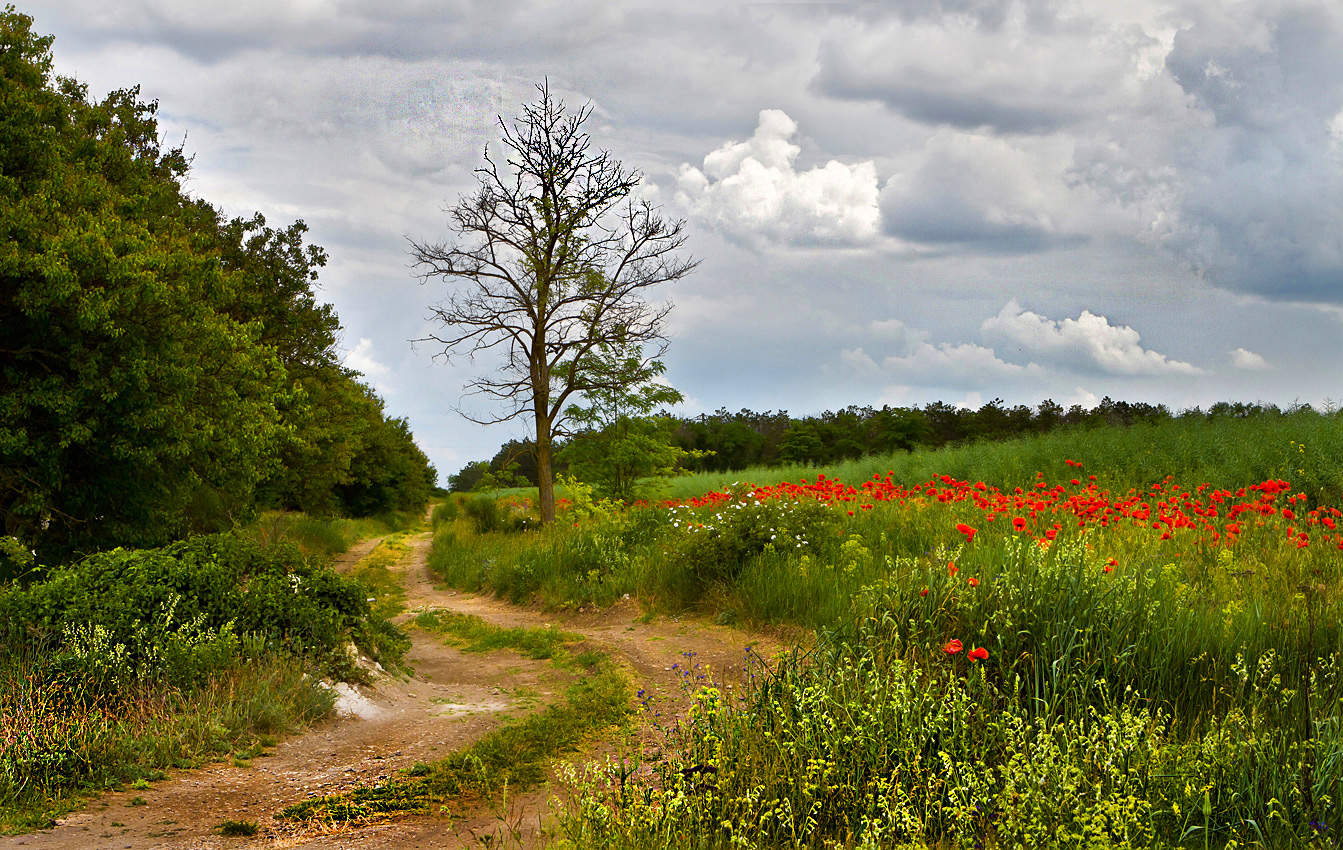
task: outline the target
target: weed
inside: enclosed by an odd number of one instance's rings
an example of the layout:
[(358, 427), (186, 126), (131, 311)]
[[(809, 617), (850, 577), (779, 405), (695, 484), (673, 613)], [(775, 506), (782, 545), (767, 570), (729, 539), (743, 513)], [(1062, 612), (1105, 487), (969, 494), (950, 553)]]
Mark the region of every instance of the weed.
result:
[(259, 824), (255, 821), (226, 820), (220, 824), (218, 828), (221, 835), (231, 837), (248, 837), (256, 835), (259, 830)]

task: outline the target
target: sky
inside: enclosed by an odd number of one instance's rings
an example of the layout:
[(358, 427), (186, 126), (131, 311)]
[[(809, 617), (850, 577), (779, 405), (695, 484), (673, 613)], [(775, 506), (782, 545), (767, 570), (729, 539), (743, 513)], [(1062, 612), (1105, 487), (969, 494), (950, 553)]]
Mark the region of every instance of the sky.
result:
[(407, 241), (451, 241), (444, 211), (477, 187), (473, 170), (542, 80), (573, 110), (589, 103), (592, 142), (643, 175), (639, 193), (685, 224), (697, 271), (656, 294), (673, 302), (665, 378), (685, 394), (684, 415), (746, 407), (809, 414), (850, 405), (1035, 404), (1045, 399), (1091, 406), (1105, 396), (1189, 408), (1223, 400), (1330, 405), (1343, 395), (1343, 5), (1330, 1), (905, 0), (901, 2), (451, 2), (53, 0), (19, 7), (53, 36), (56, 71), (87, 83), (93, 96), (139, 84), (142, 98), (158, 101), (162, 136), (195, 156), (187, 191), (239, 216), (261, 211), (273, 226), (303, 219), (330, 257), (318, 290), (343, 320), (342, 353), (410, 426), (443, 477), (528, 431), (525, 423), (478, 427), (456, 412), (489, 413), (462, 386), (493, 364), (454, 358), (415, 340), (439, 330), (427, 317), (447, 285), (414, 276)]

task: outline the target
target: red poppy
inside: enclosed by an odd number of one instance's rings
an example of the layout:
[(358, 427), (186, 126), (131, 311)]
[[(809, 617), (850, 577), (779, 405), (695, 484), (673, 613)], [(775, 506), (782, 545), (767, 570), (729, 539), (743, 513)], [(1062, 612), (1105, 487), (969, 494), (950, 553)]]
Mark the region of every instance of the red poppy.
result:
[(926, 587), (920, 591), (920, 595), (921, 597), (925, 597), (929, 594), (929, 589)]
[(978, 647), (972, 649), (968, 654), (968, 656), (972, 662), (982, 661), (987, 660), (989, 654), (987, 649), (982, 647)]
[(954, 577), (957, 573), (959, 569), (954, 562), (948, 562), (947, 567), (948, 572), (950, 576)]
[(954, 655), (962, 651), (963, 645), (961, 641), (953, 638), (943, 645), (943, 652), (948, 655)]
[(973, 588), (978, 587), (980, 583), (977, 577), (972, 576), (967, 579), (967, 585)]
[(965, 535), (967, 542), (972, 541), (977, 531), (977, 530), (963, 523), (958, 523), (956, 526), (956, 530), (961, 534)]
[(1103, 567), (1103, 572), (1108, 573), (1112, 572), (1114, 568), (1113, 565), (1108, 564)]
[(1012, 521), (1014, 530), (1017, 531), (1024, 531), (1027, 525), (1027, 520), (1022, 517), (1014, 517)]

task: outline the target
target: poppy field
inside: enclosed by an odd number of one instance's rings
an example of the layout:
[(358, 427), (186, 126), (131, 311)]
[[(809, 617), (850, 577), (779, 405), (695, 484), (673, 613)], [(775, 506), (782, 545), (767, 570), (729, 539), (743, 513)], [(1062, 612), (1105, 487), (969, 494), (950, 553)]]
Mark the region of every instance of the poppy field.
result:
[(592, 502), (578, 489), (557, 527), (538, 532), (474, 534), (461, 523), (443, 525), (432, 564), (452, 583), (559, 606), (608, 604), (628, 593), (662, 613), (692, 609), (747, 626), (805, 627), (810, 635), (782, 659), (765, 659), (744, 647), (745, 691), (696, 686), (693, 712), (669, 728), (656, 760), (631, 752), (623, 761), (571, 770), (560, 798), (560, 830), (574, 847), (1336, 847), (1343, 824), (1343, 714), (1342, 504), (1281, 474), (1232, 482), (1159, 475), (1143, 486), (1114, 487), (1111, 471), (1078, 451), (1008, 484), (942, 473), (911, 481), (888, 469), (851, 482), (820, 472), (759, 486), (741, 483), (626, 508)]

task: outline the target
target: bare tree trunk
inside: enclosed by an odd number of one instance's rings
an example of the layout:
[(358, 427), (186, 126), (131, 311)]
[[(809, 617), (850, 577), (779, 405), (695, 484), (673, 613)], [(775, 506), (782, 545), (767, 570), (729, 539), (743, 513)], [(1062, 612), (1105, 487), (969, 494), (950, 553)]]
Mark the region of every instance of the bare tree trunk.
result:
[(551, 424), (543, 408), (539, 406), (535, 413), (536, 429), (536, 446), (537, 478), (539, 494), (538, 499), (541, 524), (547, 525), (555, 521), (555, 500), (552, 461)]

